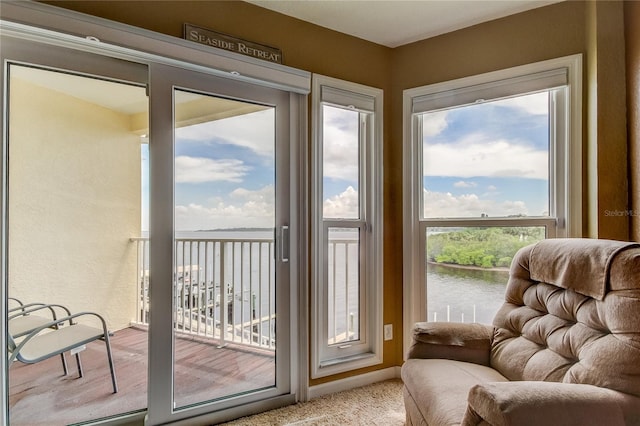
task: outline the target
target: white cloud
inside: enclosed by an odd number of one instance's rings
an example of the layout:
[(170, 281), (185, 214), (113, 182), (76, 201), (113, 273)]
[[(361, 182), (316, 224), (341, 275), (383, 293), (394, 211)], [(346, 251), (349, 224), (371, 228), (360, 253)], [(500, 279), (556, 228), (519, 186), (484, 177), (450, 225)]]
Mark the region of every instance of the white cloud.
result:
[(178, 156), (175, 160), (175, 178), (177, 183), (198, 183), (220, 181), (240, 182), (250, 169), (250, 167), (244, 165), (243, 161), (234, 159), (213, 159), (201, 157)]
[(358, 113), (354, 111), (331, 107), (325, 107), (323, 110), (324, 119), (323, 134), (324, 145), (323, 158), (323, 172), (325, 177), (344, 180), (352, 182), (357, 182), (358, 178), (359, 152), (358, 129), (359, 118)]
[(275, 138), (275, 111), (270, 108), (265, 110), (184, 127), (176, 129), (176, 138), (190, 140), (207, 142), (214, 139), (218, 142), (244, 147), (249, 149), (262, 156), (272, 158), (274, 154)]
[(358, 192), (350, 185), (345, 191), (324, 201), (323, 206), (323, 215), (327, 218), (358, 218), (358, 209), (359, 205)]
[(497, 189), (497, 187), (493, 185), (489, 185), (487, 188), (487, 190), (492, 191), (496, 191)]
[[(548, 179), (548, 153), (520, 140), (496, 139), (491, 136), (481, 132), (466, 135), (459, 140), (447, 143), (429, 143), (424, 145), (424, 165), (427, 176), (449, 176), (466, 177), (483, 176), (506, 177), (521, 177), (543, 179)], [(533, 115), (548, 114), (548, 96), (546, 92), (533, 94), (494, 101), (494, 105), (518, 109)], [(451, 111), (439, 111), (425, 114), (423, 120), (423, 140), (437, 135), (447, 128), (447, 114)], [(459, 187), (466, 187), (461, 182)]]
[(528, 210), (525, 202), (521, 201), (504, 201), (501, 206), (504, 210), (509, 213), (506, 214), (527, 214)]
[(481, 176), (520, 177), (542, 179), (548, 179), (548, 152), (541, 150), (537, 150), (533, 147), (502, 139), (494, 140), (480, 133), (469, 135), (455, 143), (425, 145), (423, 155), (425, 172), (427, 176), (440, 176), (473, 177)]
[(475, 182), (469, 181), (458, 181), (453, 184), (454, 187), (461, 188), (468, 188), (477, 187), (477, 183)]
[(450, 217), (481, 217), (482, 213), (493, 217), (501, 217), (520, 214), (528, 215), (529, 212), (525, 202), (521, 201), (510, 201), (498, 202), (494, 200), (484, 199), (475, 194), (464, 194), (459, 196), (455, 196), (450, 193), (435, 192), (424, 189), (424, 211), (425, 217), (437, 218)]
[(495, 101), (495, 105), (517, 108), (529, 114), (540, 115), (546, 115), (548, 112), (549, 97), (547, 91), (523, 96), (518, 96), (497, 101)]
[(176, 206), (176, 229), (181, 231), (207, 229), (249, 227), (257, 227), (264, 228), (273, 227), (275, 222), (274, 193), (273, 186), (269, 185), (255, 191), (239, 188), (230, 193), (231, 202), (217, 199), (212, 207), (194, 203)]
[(448, 127), (448, 123), (446, 119), (449, 112), (448, 110), (436, 111), (423, 114), (423, 126), (422, 130), (423, 134), (423, 137), (430, 137), (435, 136), (439, 134)]
[(254, 191), (243, 188), (238, 188), (230, 193), (230, 197), (236, 199), (242, 199), (255, 202), (261, 202), (268, 203), (273, 206), (273, 202), (275, 194), (273, 185), (267, 185), (260, 189)]

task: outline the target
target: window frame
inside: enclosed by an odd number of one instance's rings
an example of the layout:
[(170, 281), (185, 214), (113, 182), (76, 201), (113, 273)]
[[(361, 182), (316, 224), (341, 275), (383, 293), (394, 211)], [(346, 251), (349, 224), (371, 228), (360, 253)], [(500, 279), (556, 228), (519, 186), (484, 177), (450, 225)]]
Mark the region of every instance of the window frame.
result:
[[(403, 242), (403, 319), (404, 339), (403, 346), (405, 357), (411, 342), (411, 329), (416, 322), (427, 320), (426, 304), (426, 228), (437, 226), (545, 226), (548, 238), (563, 237), (578, 237), (582, 235), (582, 54), (578, 54), (409, 89), (403, 91)], [(505, 96), (505, 85), (522, 89), (512, 94), (531, 92), (534, 80), (558, 75), (558, 71), (566, 72), (566, 84), (563, 95), (550, 97), (550, 114), (556, 118), (550, 120), (550, 135), (551, 141), (549, 155), (550, 168), (549, 217), (503, 218), (455, 218), (431, 219), (423, 217), (422, 129), (419, 114), (426, 112), (423, 107), (432, 99), (433, 110), (469, 104), (469, 92), (477, 91), (484, 100), (486, 93), (496, 93), (497, 98)], [(454, 99), (455, 94), (461, 101)]]
[[(323, 377), (355, 369), (382, 363), (382, 268), (382, 211), (382, 124), (383, 90), (316, 74), (312, 79), (312, 134), (313, 146), (311, 152), (311, 216), (312, 220), (311, 247), (311, 339), (311, 378)], [(323, 218), (323, 105), (359, 111), (359, 161), (360, 165), (358, 189), (359, 197), (359, 219)], [(360, 294), (359, 339), (347, 342), (343, 345), (328, 345), (328, 250), (327, 229), (336, 227), (359, 228), (359, 281), (362, 290)]]

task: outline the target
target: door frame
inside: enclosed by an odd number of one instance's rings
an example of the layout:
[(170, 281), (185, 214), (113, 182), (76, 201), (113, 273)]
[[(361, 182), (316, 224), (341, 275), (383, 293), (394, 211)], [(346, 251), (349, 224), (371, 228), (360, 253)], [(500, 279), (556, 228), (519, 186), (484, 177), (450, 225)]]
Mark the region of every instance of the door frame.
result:
[[(243, 405), (217, 411), (208, 403), (168, 416), (166, 410), (173, 413), (173, 407), (169, 406), (147, 417), (147, 424), (157, 424), (169, 421), (188, 424), (198, 415), (198, 421), (222, 421), (307, 399), (308, 390), (308, 326), (307, 292), (305, 284), (308, 268), (308, 208), (306, 155), (307, 151), (307, 96), (310, 91), (311, 77), (308, 72), (247, 57), (218, 49), (201, 46), (187, 41), (38, 3), (24, 2), (10, 2), (2, 6), (0, 18), (0, 36), (33, 41), (38, 45), (64, 47), (79, 54), (90, 53), (111, 58), (122, 59), (147, 66), (154, 69), (173, 67), (221, 77), (233, 81), (278, 89), (289, 93), (289, 169), (290, 183), (289, 194), (290, 203), (289, 214), (290, 256), (289, 338), (290, 373), (288, 393)], [(6, 315), (7, 311), (6, 276), (7, 271), (6, 258), (6, 145), (8, 141), (5, 105), (4, 101), (1, 106), (3, 136), (1, 173), (2, 179), (2, 208), (1, 217), (3, 226), (0, 230), (0, 268), (3, 284), (0, 288), (0, 324), (5, 332), (0, 337), (0, 344), (6, 349)], [(0, 374), (5, 385), (0, 388), (1, 419), (8, 423), (8, 387), (6, 377), (8, 367), (6, 357), (0, 357)], [(161, 409), (154, 398), (159, 398), (150, 386), (148, 393), (148, 412)], [(2, 85), (0, 92), (3, 100), (6, 93), (5, 66), (3, 49)], [(156, 121), (162, 114), (161, 109), (150, 108), (150, 122)], [(164, 365), (149, 358), (149, 372)], [(105, 424), (122, 422), (122, 418), (97, 422)], [(150, 335), (150, 351), (155, 348), (155, 339)], [(168, 217), (164, 217), (162, 227), (166, 230)], [(70, 34), (87, 34), (86, 38)], [(156, 129), (164, 134), (166, 129)]]

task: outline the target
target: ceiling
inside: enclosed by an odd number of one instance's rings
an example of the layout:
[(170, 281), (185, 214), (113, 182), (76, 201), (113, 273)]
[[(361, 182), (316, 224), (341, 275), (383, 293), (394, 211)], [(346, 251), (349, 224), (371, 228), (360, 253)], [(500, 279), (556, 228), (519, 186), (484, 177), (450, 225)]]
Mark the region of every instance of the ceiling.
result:
[(250, 3), (334, 30), (392, 48), (506, 16), (558, 2), (563, 0), (246, 0)]
[[(149, 102), (144, 87), (126, 84), (95, 78), (22, 65), (10, 65), (10, 76), (12, 84), (16, 80), (22, 80), (38, 87), (45, 88), (63, 95), (79, 99), (83, 101), (103, 107), (107, 109), (131, 116), (131, 130), (140, 134), (148, 133), (148, 114)], [(181, 127), (247, 114), (266, 109), (266, 107), (245, 102), (236, 101), (214, 96), (208, 96), (177, 89), (173, 99), (176, 106), (176, 127)]]

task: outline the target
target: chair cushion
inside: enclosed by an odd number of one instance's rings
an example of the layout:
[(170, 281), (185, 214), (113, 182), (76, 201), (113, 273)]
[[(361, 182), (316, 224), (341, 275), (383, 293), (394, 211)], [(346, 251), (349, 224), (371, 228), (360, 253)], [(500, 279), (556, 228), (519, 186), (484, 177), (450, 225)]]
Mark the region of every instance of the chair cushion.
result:
[(532, 246), (529, 256), (529, 271), (531, 279), (538, 282), (545, 282), (566, 289), (571, 289), (579, 293), (602, 301), (609, 286), (610, 269), (615, 258), (620, 254), (632, 248), (640, 248), (640, 244), (634, 243), (610, 240), (594, 240), (577, 238), (543, 240)]
[(470, 389), (476, 384), (500, 381), (508, 381), (505, 377), (490, 367), (464, 362), (441, 359), (408, 359), (402, 367), (402, 376), (405, 386), (405, 399), (412, 398), (409, 405), (418, 409), (423, 419), (412, 419), (412, 424), (419, 424), (423, 421), (430, 425), (459, 425), (465, 413), (467, 406), (467, 396)]
[(582, 384), (556, 383), (541, 381), (513, 381), (480, 384), (471, 389), (468, 398), (469, 409), (464, 424), (476, 425), (479, 419), (483, 419), (493, 426), (502, 425), (535, 426), (544, 425), (603, 426), (627, 426), (640, 424), (640, 398), (612, 390), (595, 386)]
[[(626, 281), (630, 276), (637, 276), (635, 268), (640, 260), (640, 249), (634, 248), (624, 251), (611, 262), (611, 280), (608, 284), (609, 290), (602, 301), (578, 293), (572, 290), (533, 280), (529, 276), (529, 254), (533, 245), (519, 251), (514, 259), (503, 305), (494, 319), (495, 332), (491, 353), (491, 365), (510, 380), (538, 380), (590, 384), (640, 396), (640, 288), (640, 282), (633, 279)], [(585, 244), (597, 244), (597, 241), (586, 241)]]

